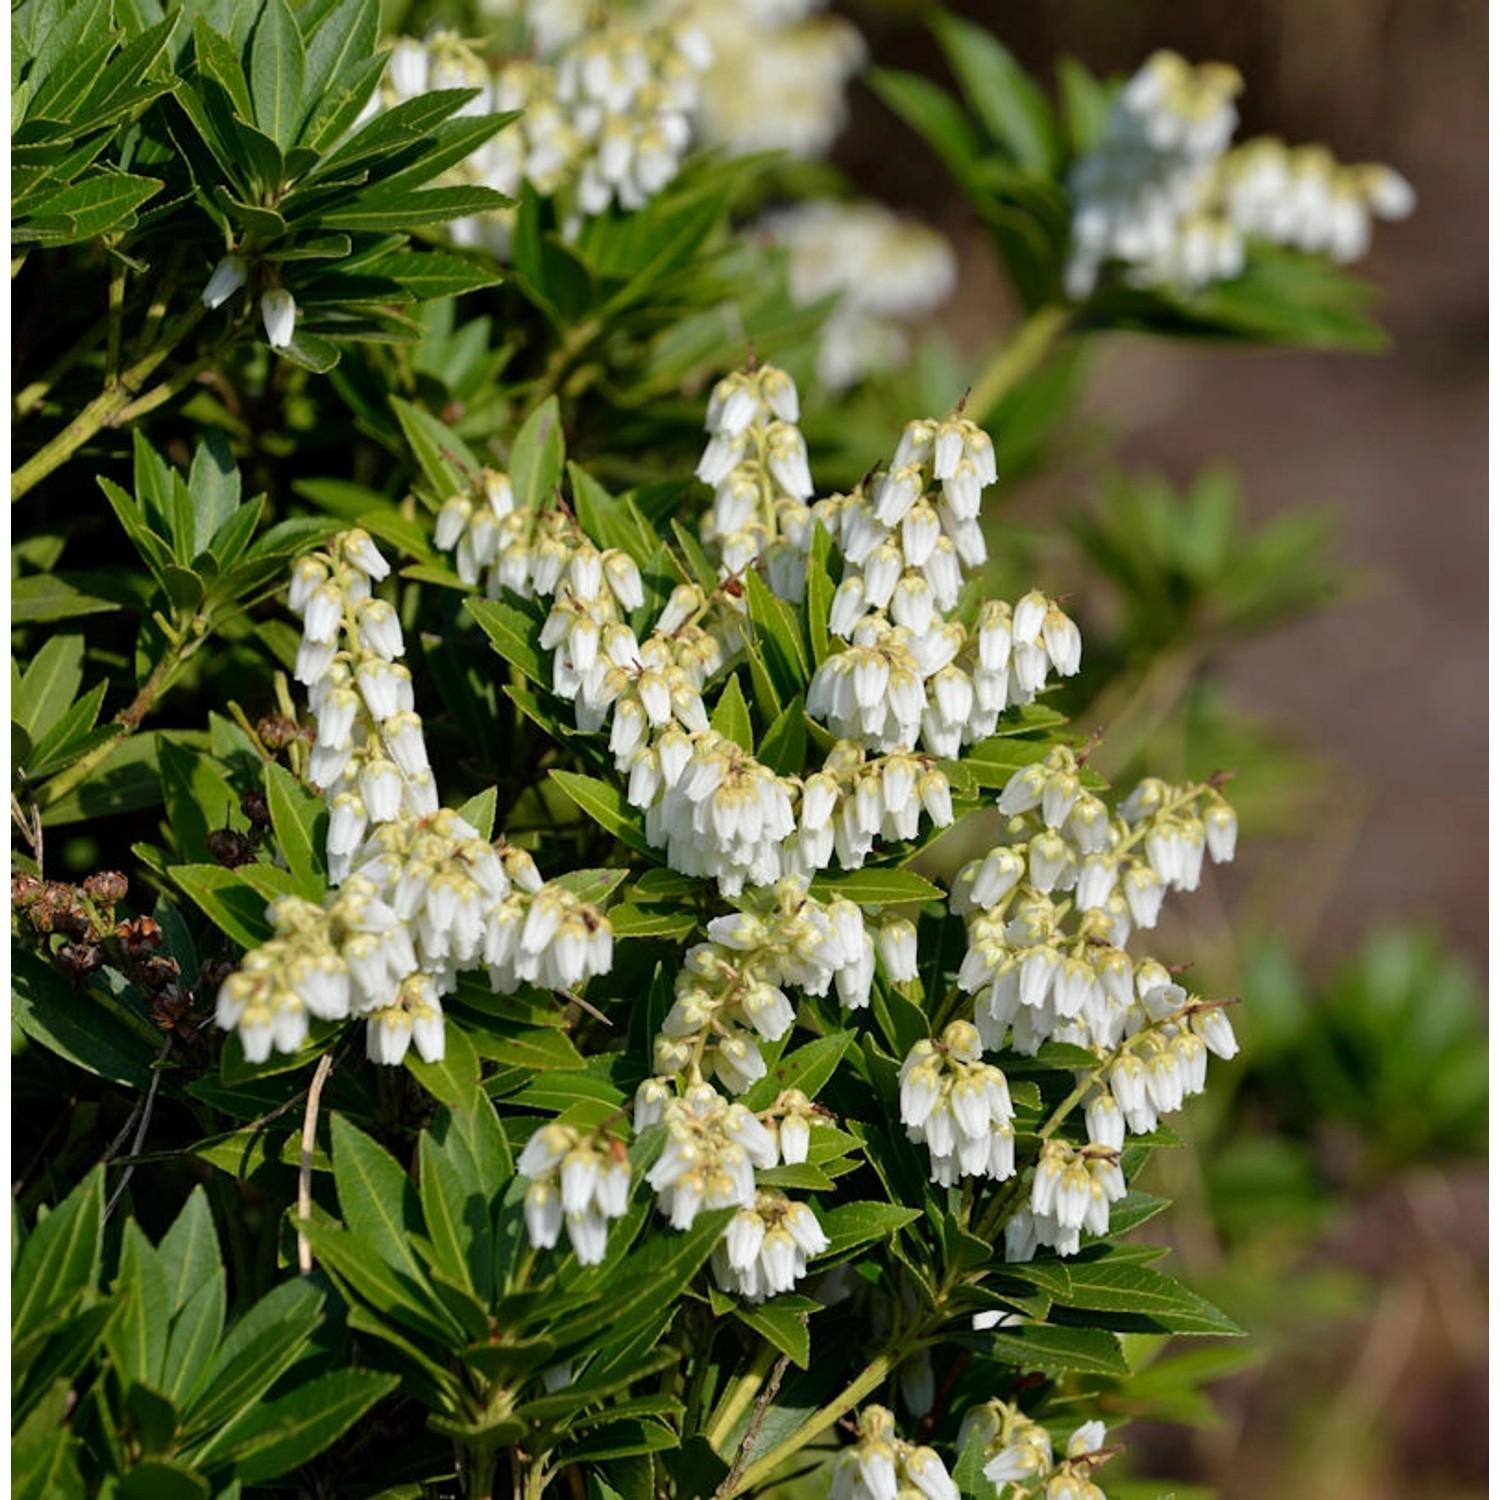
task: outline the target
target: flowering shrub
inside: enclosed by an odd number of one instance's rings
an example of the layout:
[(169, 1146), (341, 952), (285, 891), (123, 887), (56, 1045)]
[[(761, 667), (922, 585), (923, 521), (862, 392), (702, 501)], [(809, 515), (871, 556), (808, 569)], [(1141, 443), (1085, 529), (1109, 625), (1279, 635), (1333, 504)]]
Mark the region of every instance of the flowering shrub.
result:
[[(17, 10), (16, 286), (79, 299), (47, 345), (20, 332), (13, 759), (13, 1012), (23, 1093), (67, 1106), (65, 1142), (34, 1141), (14, 1268), (15, 1486), (27, 1495), (456, 1494), (959, 1496), (1092, 1496), (1120, 1446), (1103, 1422), (1150, 1353), (1122, 1335), (1234, 1334), (1235, 1325), (1124, 1237), (1166, 1205), (1135, 1184), (1178, 1110), (1237, 1049), (1228, 996), (1203, 992), (1150, 939), (1166, 900), (1236, 853), (1227, 770), (1110, 785), (1055, 702), (1090, 670), (1091, 641), (1045, 576), (1020, 587), (993, 509), (1018, 442), (1038, 442), (1058, 413), (1013, 404), (1059, 346), (1111, 326), (1204, 324), (1249, 337), (1366, 338), (1347, 279), (1307, 255), (1358, 251), (1366, 219), (1406, 206), (1392, 173), (1344, 173), (1256, 144), (1229, 153), (1231, 79), (1158, 57), (1117, 96), (1072, 73), (1073, 141), (993, 38), (946, 18), (937, 23), (990, 144), (935, 85), (887, 73), (878, 86), (946, 151), (990, 221), (1034, 315), (973, 382), (932, 399), (899, 369), (909, 329), (953, 283), (947, 247), (875, 205), (764, 206), (762, 145), (816, 154), (836, 130), (858, 34), (799, 5), (594, 17), (539, 3), (497, 20), (489, 43), (445, 31), (379, 44), (373, 3), (72, 7), (28, 0)], [(814, 75), (794, 118), (745, 101), (790, 88), (732, 40), (742, 10)]]

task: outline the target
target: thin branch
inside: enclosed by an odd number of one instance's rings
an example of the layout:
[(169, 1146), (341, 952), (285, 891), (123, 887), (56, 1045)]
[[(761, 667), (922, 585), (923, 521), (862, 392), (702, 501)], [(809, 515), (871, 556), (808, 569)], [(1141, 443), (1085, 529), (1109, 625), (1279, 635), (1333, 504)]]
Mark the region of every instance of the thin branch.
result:
[[(166, 1038), (151, 1075), (150, 1083), (141, 1110), (141, 1116), (131, 1149), (131, 1157), (139, 1156), (151, 1120), (161, 1075), (160, 1064), (164, 1062), (171, 1048), (172, 1038), (170, 1033)], [(125, 1168), (120, 1180), (104, 1209), (103, 1222), (107, 1222), (118, 1203), (134, 1173), (135, 1164), (132, 1160)]]
[(729, 1472), (715, 1492), (715, 1500), (731, 1495), (747, 1463), (755, 1440), (778, 1391), (789, 1362), (789, 1357), (783, 1353), (773, 1368), (767, 1381), (757, 1396), (746, 1431)]
[(313, 1268), (311, 1247), (302, 1227), (311, 1216), (311, 1180), (317, 1123), (322, 1089), (333, 1066), (333, 1053), (325, 1053), (319, 1062), (308, 1090), (301, 1143), (298, 1191), (298, 1260), (300, 1274), (309, 1275)]

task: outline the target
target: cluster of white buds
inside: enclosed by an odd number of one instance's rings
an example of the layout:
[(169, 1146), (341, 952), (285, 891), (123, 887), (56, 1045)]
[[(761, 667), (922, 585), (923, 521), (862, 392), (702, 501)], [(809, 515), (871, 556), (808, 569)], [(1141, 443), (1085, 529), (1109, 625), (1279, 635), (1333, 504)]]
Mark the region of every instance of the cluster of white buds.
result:
[(532, 1180), (525, 1195), (524, 1216), (531, 1245), (538, 1248), (553, 1248), (564, 1225), (576, 1258), (581, 1265), (599, 1264), (605, 1257), (609, 1221), (623, 1216), (628, 1205), (631, 1173), (623, 1143), (614, 1136), (553, 1121), (540, 1127), (527, 1143), (516, 1164), (519, 1173)]
[(434, 542), (439, 550), (455, 552), (454, 565), (462, 582), (471, 587), (483, 580), (488, 597), (497, 598), (505, 587), (527, 598), (532, 594), (531, 577), (534, 561), (531, 542), (538, 518), (527, 512), (518, 512), (510, 479), (505, 473), (486, 467), (481, 469), (467, 492), (454, 493), (442, 506), (435, 525)]
[[(269, 286), (259, 296), (259, 309), (267, 343), (273, 349), (281, 350), (289, 346), (294, 335), (297, 310), (294, 296), (288, 289), (278, 284)], [(229, 252), (217, 262), (200, 294), (200, 299), (204, 307), (210, 310), (217, 309), (247, 283), (251, 268), (245, 256), (237, 252)]]
[(1159, 52), (1149, 59), (1118, 95), (1098, 144), (1075, 164), (1068, 182), (1073, 201), (1072, 250), (1065, 280), (1070, 296), (1087, 297), (1106, 263), (1119, 261), (1130, 284), (1195, 287), (1238, 276), (1245, 266), (1245, 239), (1257, 238), (1348, 263), (1368, 249), (1371, 218), (1402, 219), (1416, 202), (1409, 184), (1390, 168), (1378, 165), (1342, 166), (1322, 146), (1291, 149), (1269, 137), (1230, 149), (1241, 81), (1235, 69), (1214, 63), (1195, 68), (1175, 53)]
[(878, 749), (913, 749), (919, 741), (934, 755), (956, 756), (963, 745), (992, 735), (1005, 708), (1031, 702), (1052, 671), (1065, 676), (1078, 671), (1082, 645), (1077, 628), (1056, 602), (1034, 590), (1012, 608), (999, 600), (984, 604), (972, 633), (948, 614), (957, 606), (964, 568), (982, 564), (986, 554), (979, 518), (983, 490), (997, 478), (993, 446), (984, 431), (957, 413), (940, 422), (927, 420), (908, 423), (889, 470), (852, 494), (818, 502), (812, 513), (829, 531), (845, 561), (830, 613), (829, 629), (851, 643), (823, 660), (808, 689), (807, 710), (837, 733)]
[(273, 1047), (286, 1054), (301, 1048), (311, 1018), (327, 1020), (368, 1017), (367, 1052), (374, 1061), (400, 1064), (412, 1042), (427, 1062), (445, 1055), (441, 997), (453, 992), (459, 972), (487, 964), (494, 989), (509, 994), (525, 981), (567, 991), (611, 966), (612, 940), (607, 917), (560, 886), (542, 883), (529, 854), (507, 846), (494, 848), (455, 812), (443, 809), (374, 828), (351, 857), (352, 871), (323, 904), (283, 897), (267, 908), (275, 935), (250, 953), (219, 989), (216, 1017), (222, 1028), (238, 1030), (248, 1060), (261, 1063)]
[(696, 469), (697, 477), (714, 488), (714, 500), (701, 525), (702, 539), (711, 556), (718, 558), (721, 577), (734, 577), (758, 559), (769, 585), (779, 596), (795, 602), (803, 598), (813, 490), (805, 442), (798, 426), (799, 404), (795, 382), (777, 366), (767, 365), (734, 372), (718, 381), (711, 394), (705, 424), (711, 438)]
[(924, 1040), (915, 1044), (899, 1071), (901, 1119), (910, 1139), (924, 1141), (930, 1151), (932, 1181), (946, 1187), (955, 1185), (962, 1176), (985, 1176), (1001, 1181), (1015, 1174), (1014, 1111), (1004, 1073), (983, 1061), (980, 1034), (973, 1024), (962, 1020), (949, 1023), (938, 1041)]
[(237, 1030), (248, 1062), (264, 1063), (272, 1049), (288, 1055), (299, 1050), (307, 1038), (310, 1020), (340, 1021), (353, 1017), (368, 1017), (367, 1050), (374, 1060), (400, 1062), (413, 1040), (426, 1061), (436, 1061), (444, 1055), (443, 1012), (432, 980), (420, 971), (411, 933), (375, 882), (356, 874), (323, 905), (296, 897), (281, 897), (266, 908), (274, 936), (246, 955), (239, 969), (226, 977), (217, 994), (216, 1021), (224, 1030)]
[[(1073, 165), (1068, 184), (1073, 203), (1072, 248), (1065, 280), (1070, 296), (1087, 296), (1105, 262), (1120, 261), (1136, 270), (1133, 278), (1148, 283), (1169, 280), (1184, 256), (1180, 241), (1193, 236), (1205, 187), (1237, 124), (1235, 101), (1243, 82), (1233, 67), (1211, 64), (1196, 69), (1176, 54), (1164, 51), (1154, 54), (1121, 90), (1113, 105), (1099, 142)], [(1237, 239), (1207, 240), (1200, 231), (1196, 235), (1209, 249), (1204, 280), (1232, 276), (1242, 267)]]
[(951, 786), (944, 772), (927, 756), (899, 751), (873, 757), (855, 739), (836, 740), (821, 769), (804, 778), (797, 806), (797, 834), (786, 846), (785, 856), (789, 871), (811, 874), (828, 866), (836, 854), (840, 865), (848, 870), (861, 867), (878, 840), (905, 842), (917, 838), (921, 815), (925, 812), (935, 828), (946, 828), (954, 822)]
[(1215, 186), (1228, 220), (1240, 233), (1346, 263), (1362, 258), (1370, 246), (1372, 218), (1400, 221), (1415, 208), (1415, 196), (1410, 184), (1390, 167), (1380, 164), (1340, 164), (1325, 147), (1313, 145), (1293, 148), (1274, 138), (1264, 137), (1245, 142), (1222, 158)]
[(1104, 1448), (1106, 1425), (1098, 1420), (1083, 1423), (1069, 1436), (1064, 1460), (1055, 1464), (1051, 1438), (1044, 1427), (1024, 1414), (1018, 1406), (996, 1399), (966, 1412), (958, 1433), (958, 1448), (963, 1452), (977, 1436), (984, 1444), (986, 1460), (984, 1472), (999, 1500), (1105, 1500), (1103, 1492), (1092, 1480), (1092, 1473), (1113, 1455)]
[(957, 259), (946, 236), (914, 220), (898, 216), (879, 203), (811, 200), (769, 215), (760, 222), (764, 234), (788, 250), (788, 289), (794, 303), (807, 306), (837, 294), (838, 300), (819, 332), (817, 374), (822, 385), (833, 392), (848, 389), (867, 375), (901, 366), (909, 352), (908, 326), (945, 304), (957, 283)]
[(810, 14), (824, 7), (821, 0), (694, 0), (688, 14), (708, 37), (714, 60), (703, 79), (695, 122), (710, 145), (723, 145), (737, 155), (771, 150), (805, 158), (827, 153), (847, 118), (845, 87), (865, 61), (866, 49), (859, 31), (843, 17)]
[(835, 1462), (829, 1500), (959, 1500), (960, 1493), (939, 1456), (931, 1448), (914, 1445), (896, 1436), (894, 1416), (887, 1408), (868, 1405), (859, 1413), (855, 1443), (841, 1450)]
[(783, 873), (782, 843), (796, 830), (789, 779), (779, 777), (747, 750), (709, 729), (694, 734), (666, 733), (655, 743), (661, 782), (659, 793), (646, 808), (646, 835), (653, 844), (664, 848), (671, 867), (689, 875), (716, 877), (721, 894), (734, 899), (747, 886), (772, 885)]
[(1219, 862), (1233, 857), (1236, 833), (1235, 816), (1215, 783), (1174, 788), (1154, 779), (1142, 783), (1112, 816), (1104, 801), (1082, 786), (1078, 757), (1058, 746), (1044, 760), (1018, 770), (1000, 795), (998, 810), (1009, 819), (1007, 841), (960, 869), (951, 887), (950, 908), (968, 919), (969, 945), (957, 979), (961, 988), (976, 997), (975, 1020), (987, 1049), (1008, 1044), (1031, 1055), (1048, 1039), (1109, 1052), (1152, 1020), (1144, 999), (1171, 976), (1153, 960), (1133, 961), (1123, 949), (1133, 929), (1155, 926), (1166, 890), (1197, 888), (1204, 851)]
[(794, 1289), (798, 1281), (807, 1274), (807, 1261), (828, 1249), (829, 1241), (810, 1206), (791, 1200), (779, 1191), (762, 1189), (755, 1194), (754, 1202), (736, 1213), (712, 1254), (712, 1271), (721, 1290), (737, 1293), (753, 1304)]
[(372, 595), (371, 584), (388, 576), (389, 566), (366, 532), (354, 529), (335, 536), (326, 550), (304, 555), (294, 564), (288, 603), (304, 624), (295, 670), (296, 679), (306, 686), (318, 730), (309, 762), (309, 781), (325, 790), (330, 811), (326, 846), (331, 881), (337, 883), (346, 876), (368, 828), (434, 812), (438, 804), (420, 717), (415, 713), (410, 673), (401, 661), (405, 644), (394, 606)]
[[(1054, 1138), (1044, 1142), (1035, 1169), (1029, 1203), (1030, 1225), (1025, 1227), (1037, 1244), (1053, 1247), (1062, 1256), (1076, 1253), (1081, 1232), (1103, 1237), (1108, 1231), (1111, 1205), (1125, 1196), (1126, 1186), (1120, 1165), (1118, 1148), (1093, 1144), (1078, 1150)], [(1026, 1254), (1007, 1257), (1026, 1260)]]
[(783, 877), (754, 909), (722, 915), (708, 923), (708, 941), (688, 949), (676, 982), (674, 1003), (655, 1042), (654, 1065), (659, 1075), (716, 1076), (735, 1095), (743, 1092), (765, 1075), (766, 1065), (757, 1040), (779, 1041), (795, 1023), (795, 1009), (783, 985), (820, 997), (833, 988), (846, 1008), (867, 1006), (875, 968), (875, 948), (858, 905), (838, 897), (825, 904), (807, 896), (801, 881)]
[[(707, 39), (699, 27), (679, 22), (648, 26), (615, 22), (558, 37), (549, 57), (509, 57), (495, 70), (452, 31), (437, 29), (421, 41), (406, 37), (395, 43), (380, 93), (367, 114), (435, 90), (464, 87), (480, 90), (461, 113), (523, 111), (522, 116), (449, 171), (451, 181), (486, 185), (515, 198), (526, 183), (542, 196), (562, 200), (569, 233), (616, 202), (625, 211), (638, 209), (676, 176), (690, 140), (701, 75), (712, 59)], [(457, 243), (484, 248), (502, 259), (509, 254), (515, 209), (503, 209), (457, 222), (450, 229)]]
[(659, 1093), (637, 1095), (636, 1124), (638, 1130), (660, 1121), (667, 1129), (667, 1145), (646, 1178), (657, 1195), (659, 1211), (678, 1229), (690, 1228), (699, 1210), (753, 1207), (756, 1199), (755, 1169), (768, 1170), (777, 1164), (777, 1144), (763, 1123), (743, 1105), (727, 1101), (708, 1083), (693, 1083), (680, 1096), (662, 1099)]

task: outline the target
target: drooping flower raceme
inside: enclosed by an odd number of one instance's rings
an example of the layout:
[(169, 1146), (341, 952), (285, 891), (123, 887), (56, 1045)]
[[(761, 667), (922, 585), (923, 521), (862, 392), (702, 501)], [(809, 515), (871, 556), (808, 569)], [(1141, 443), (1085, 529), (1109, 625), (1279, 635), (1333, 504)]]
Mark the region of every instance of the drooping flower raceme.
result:
[(564, 1225), (577, 1260), (582, 1265), (599, 1264), (605, 1257), (609, 1221), (623, 1216), (628, 1205), (631, 1173), (623, 1145), (617, 1138), (552, 1121), (536, 1130), (517, 1160), (517, 1171), (532, 1180), (525, 1197), (525, 1218), (531, 1245), (540, 1248), (553, 1248)]
[[(538, 48), (504, 59), (496, 71), (452, 31), (437, 28), (422, 41), (403, 37), (394, 46), (380, 94), (370, 109), (389, 108), (434, 90), (464, 87), (479, 91), (463, 113), (522, 111), (522, 115), (456, 166), (449, 175), (455, 183), (478, 183), (517, 198), (524, 184), (562, 204), (565, 232), (575, 234), (584, 220), (617, 204), (626, 211), (638, 209), (676, 176), (691, 137), (701, 75), (712, 55), (702, 30), (675, 18), (652, 24), (606, 19), (602, 23), (537, 29)], [(508, 259), (516, 209), (506, 208), (455, 222), (450, 230), (456, 242)]]
[(829, 1500), (893, 1500), (913, 1496), (926, 1500), (959, 1500), (959, 1491), (937, 1453), (929, 1447), (914, 1445), (896, 1436), (894, 1416), (888, 1409), (874, 1405), (865, 1407), (859, 1414), (854, 1443), (840, 1451), (835, 1463)]
[(1130, 284), (1193, 287), (1238, 276), (1245, 266), (1245, 239), (1261, 239), (1348, 263), (1368, 249), (1371, 218), (1398, 219), (1410, 214), (1415, 202), (1411, 187), (1388, 166), (1343, 166), (1323, 147), (1288, 148), (1273, 138), (1260, 138), (1230, 149), (1241, 82), (1236, 70), (1217, 63), (1194, 67), (1173, 52), (1155, 53), (1118, 94), (1098, 143), (1074, 164), (1068, 183), (1073, 204), (1072, 245), (1065, 286), (1072, 297), (1087, 297), (1106, 263), (1120, 263)]
[(288, 605), (303, 621), (303, 636), (296, 663), (296, 679), (306, 687), (317, 727), (308, 773), (311, 783), (325, 790), (330, 810), (327, 844), (330, 878), (337, 884), (352, 867), (353, 855), (370, 827), (435, 812), (438, 804), (420, 717), (415, 711), (410, 673), (401, 660), (405, 646), (394, 606), (372, 595), (371, 584), (388, 576), (389, 566), (365, 531), (339, 533), (325, 550), (306, 555), (294, 565)]
[(995, 1398), (966, 1412), (958, 1433), (958, 1449), (963, 1452), (976, 1438), (983, 1443), (986, 1460), (983, 1472), (998, 1500), (1105, 1500), (1104, 1494), (1091, 1476), (1114, 1452), (1105, 1448), (1106, 1426), (1096, 1419), (1079, 1425), (1069, 1436), (1063, 1458), (1055, 1461), (1051, 1439), (1044, 1426), (1028, 1417), (1018, 1406)]

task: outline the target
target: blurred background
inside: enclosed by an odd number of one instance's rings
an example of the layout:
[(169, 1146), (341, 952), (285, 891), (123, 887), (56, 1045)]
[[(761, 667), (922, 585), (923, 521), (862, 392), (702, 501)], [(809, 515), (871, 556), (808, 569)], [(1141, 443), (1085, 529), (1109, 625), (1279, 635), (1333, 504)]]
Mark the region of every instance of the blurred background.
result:
[[(1199, 987), (1245, 999), (1234, 1019), (1249, 1050), (1229, 1088), (1211, 1090), (1159, 1186), (1180, 1202), (1168, 1222), (1181, 1274), (1246, 1324), (1253, 1348), (1177, 1354), (1235, 1370), (1213, 1388), (1214, 1408), (1173, 1411), (1197, 1430), (1135, 1422), (1127, 1435), (1132, 1472), (1173, 1478), (1179, 1500), (1208, 1485), (1230, 1500), (1269, 1495), (1469, 1497), (1487, 1493), (1485, 1072), (1486, 792), (1486, 10), (1477, 0), (1235, 0), (1053, 0), (953, 7), (996, 33), (1042, 81), (1065, 52), (1098, 73), (1129, 73), (1157, 47), (1235, 64), (1245, 77), (1240, 132), (1326, 143), (1341, 160), (1390, 162), (1415, 185), (1419, 210), (1406, 223), (1382, 227), (1358, 272), (1380, 288), (1377, 314), (1393, 341), (1383, 356), (1254, 350), (1114, 334), (1089, 373), (1079, 415), (1039, 472), (1014, 491), (1007, 517), (1020, 531), (1088, 518), (1115, 467), (1187, 490), (1208, 463), (1229, 466), (1250, 529), (1316, 509), (1329, 517), (1331, 571), (1300, 617), (1224, 644), (1207, 666), (1236, 713), (1257, 724), (1259, 774), (1243, 788), (1253, 803), (1234, 878), (1195, 898), (1170, 950), (1195, 944)], [(959, 247), (962, 279), (943, 321), (957, 349), (973, 356), (1019, 320), (986, 241), (940, 165), (866, 88), (858, 87), (835, 159), (865, 191), (941, 227)], [(937, 49), (912, 6), (846, 6), (868, 39), (873, 62), (947, 77)], [(1134, 720), (1142, 744), (1181, 707), (1169, 667), (1108, 707)], [(1078, 600), (1087, 645), (1091, 603)]]

